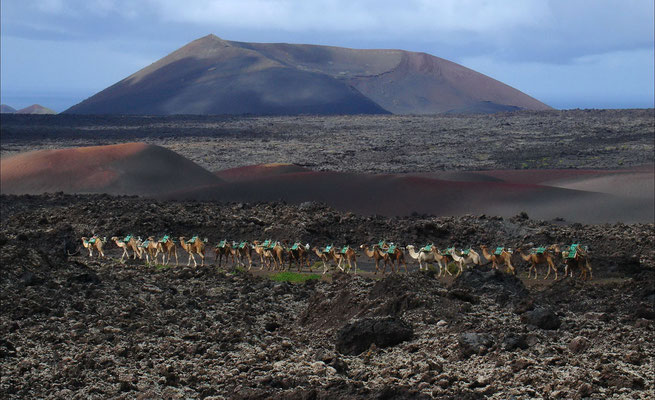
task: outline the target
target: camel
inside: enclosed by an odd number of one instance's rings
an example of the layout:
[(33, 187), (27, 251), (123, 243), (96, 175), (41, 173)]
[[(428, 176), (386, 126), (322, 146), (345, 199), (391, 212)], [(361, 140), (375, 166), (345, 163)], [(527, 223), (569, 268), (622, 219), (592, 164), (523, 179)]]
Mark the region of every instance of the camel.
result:
[(510, 272), (515, 276), (515, 269), (511, 263), (511, 252), (499, 246), (493, 254), (489, 254), (487, 246), (481, 244), (480, 248), (482, 249), (483, 255), (485, 259), (492, 262), (492, 268), (497, 269), (500, 263), (504, 263), (507, 267), (506, 272)]
[(244, 259), (248, 261), (248, 270), (252, 269), (252, 259), (251, 254), (252, 246), (246, 240), (240, 243), (233, 246), (236, 253), (237, 260), (240, 265), (245, 267), (245, 262), (243, 262)]
[(355, 250), (351, 247), (347, 245), (341, 249), (340, 254), (341, 256), (339, 262), (338, 268), (340, 268), (341, 270), (340, 263), (345, 259), (349, 267), (348, 272), (352, 271), (352, 266), (354, 263), (354, 273), (357, 274), (357, 255)]
[(439, 267), (439, 272), (438, 276), (441, 277), (443, 268), (442, 263), (443, 256), (432, 250), (434, 246), (430, 245), (423, 247), (418, 253), (413, 245), (408, 245), (407, 248), (409, 256), (413, 259), (418, 261), (419, 265), (419, 272), (424, 270), (422, 263), (425, 263), (425, 270), (427, 271), (428, 267), (427, 263), (436, 262)]
[(446, 250), (448, 253), (451, 259), (455, 262), (458, 267), (458, 271), (455, 277), (457, 277), (461, 275), (463, 271), (464, 265), (464, 259), (465, 258), (460, 255), (456, 254), (455, 248), (451, 247)]
[(146, 257), (146, 263), (150, 265), (150, 260), (151, 258), (156, 265), (157, 260), (157, 256), (160, 251), (161, 246), (159, 244), (154, 238), (153, 236), (149, 236), (141, 245), (142, 251)]
[(189, 266), (192, 259), (194, 263), (194, 267), (197, 267), (197, 263), (195, 259), (194, 253), (200, 256), (201, 260), (201, 266), (204, 266), (204, 262), (205, 254), (204, 256), (205, 248), (205, 243), (207, 239), (203, 240), (195, 236), (188, 242), (185, 241), (186, 237), (181, 237), (179, 238), (181, 246), (189, 255), (188, 266)]
[(373, 244), (373, 250), (377, 252), (380, 259), (384, 261), (384, 267), (383, 274), (386, 274), (387, 265), (391, 263), (391, 273), (395, 273), (395, 266), (393, 261), (392, 256), (393, 255), (388, 252), (388, 245), (387, 248), (380, 248), (379, 244), (375, 244), (374, 246)]
[[(375, 262), (375, 273), (373, 274), (377, 274), (380, 270), (379, 263), (379, 261), (384, 259), (384, 256), (378, 251), (376, 247), (372, 248), (374, 249), (369, 249), (368, 245), (363, 244), (359, 246), (362, 251), (363, 251), (366, 256), (374, 260)], [(386, 273), (386, 263), (385, 265), (385, 269), (383, 273), (383, 274)]]
[(531, 264), (529, 269), (528, 280), (531, 276), (533, 270), (534, 272), (534, 279), (536, 280), (538, 275), (537, 266), (541, 264), (545, 264), (548, 270), (546, 275), (544, 279), (548, 278), (553, 269), (555, 273), (555, 280), (559, 279), (558, 278), (558, 271), (553, 261), (553, 256), (548, 249), (544, 248), (540, 248), (532, 249), (529, 254), (523, 254), (523, 247), (517, 248), (517, 252), (523, 260)]
[(168, 265), (170, 261), (172, 255), (174, 255), (176, 260), (176, 267), (179, 263), (177, 252), (177, 247), (174, 241), (168, 235), (164, 235), (157, 243), (158, 248), (155, 258), (159, 252), (162, 252), (162, 261), (163, 265)]
[(480, 255), (471, 248), (463, 250), (459, 253), (461, 254), (456, 254), (453, 248), (453, 254), (451, 254), (455, 262), (461, 262), (463, 267), (467, 267), (470, 265), (481, 265), (481, 260)]
[(326, 273), (328, 269), (327, 264), (330, 258), (329, 252), (325, 252), (325, 250), (321, 250), (314, 246), (311, 250), (315, 253), (319, 260), (320, 261), (322, 261), (324, 267), (323, 274), (325, 274)]
[(561, 253), (561, 255), (565, 264), (565, 276), (569, 276), (569, 266), (570, 268), (570, 277), (573, 277), (573, 269), (577, 267), (580, 271), (579, 279), (588, 280), (593, 278), (592, 269), (588, 257), (588, 249), (578, 244), (572, 244), (572, 245), (562, 249), (557, 245), (550, 246), (555, 253)]
[(129, 254), (127, 251), (127, 244), (118, 238), (118, 237), (115, 236), (110, 239), (116, 244), (116, 246), (122, 249), (123, 253), (120, 259), (122, 263), (124, 258), (126, 255), (128, 259), (129, 258)]
[(91, 238), (83, 237), (81, 238), (84, 248), (89, 249), (89, 257), (93, 257), (93, 250), (94, 248), (98, 251), (99, 255), (104, 258), (105, 256), (103, 249), (104, 242), (106, 242), (106, 238), (102, 239), (95, 235)]
[(274, 242), (271, 248), (269, 249), (270, 253), (270, 257), (273, 261), (274, 265), (274, 270), (283, 270), (283, 260), (285, 251), (284, 247), (278, 242)]
[(225, 264), (226, 268), (228, 263), (229, 257), (232, 257), (233, 265), (236, 265), (235, 256), (236, 251), (232, 253), (232, 246), (226, 240), (222, 240), (214, 247), (215, 255), (215, 262), (218, 261), (218, 267), (221, 267), (223, 257), (225, 257)]
[(115, 236), (110, 239), (115, 243), (117, 247), (123, 249), (123, 253), (120, 259), (121, 263), (125, 257), (130, 258), (129, 254), (128, 249), (132, 249), (133, 253), (132, 259), (136, 259), (137, 257), (142, 258), (142, 252), (137, 241), (133, 235), (129, 235), (123, 239), (119, 239), (119, 238)]
[(457, 264), (458, 268), (458, 272), (456, 275), (457, 277), (461, 273), (463, 268), (461, 264), (457, 262), (453, 256), (451, 251), (454, 250), (454, 247), (448, 247), (443, 250), (439, 250), (433, 246), (432, 251), (442, 256), (442, 262), (444, 265), (445, 271), (447, 274), (453, 276), (449, 269), (450, 262), (453, 262)]
[(258, 241), (253, 241), (253, 247), (256, 253), (260, 256), (260, 260), (261, 264), (260, 271), (264, 268), (265, 264), (270, 271), (271, 267), (271, 260), (273, 260), (273, 254), (272, 249), (275, 247), (270, 239), (261, 243)]
[(295, 260), (297, 264), (297, 269), (300, 273), (303, 263), (306, 263), (311, 272), (308, 252), (310, 249), (309, 243), (304, 246), (301, 243), (297, 242), (287, 249), (287, 252), (289, 260), (289, 264), (288, 269), (290, 269), (294, 260)]

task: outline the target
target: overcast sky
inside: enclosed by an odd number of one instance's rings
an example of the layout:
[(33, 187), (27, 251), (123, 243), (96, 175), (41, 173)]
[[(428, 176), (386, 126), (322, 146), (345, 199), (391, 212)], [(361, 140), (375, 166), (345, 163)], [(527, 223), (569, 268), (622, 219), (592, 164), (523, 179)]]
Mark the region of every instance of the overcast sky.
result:
[(652, 0), (407, 0), (401, 1), (365, 0), (1, 0), (0, 102), (19, 108), (38, 103), (60, 112), (111, 85), (193, 40), (211, 33), (227, 40), (321, 44), (357, 48), (393, 48), (425, 52), (456, 62), (508, 84), (556, 108), (653, 108), (655, 95), (654, 12)]

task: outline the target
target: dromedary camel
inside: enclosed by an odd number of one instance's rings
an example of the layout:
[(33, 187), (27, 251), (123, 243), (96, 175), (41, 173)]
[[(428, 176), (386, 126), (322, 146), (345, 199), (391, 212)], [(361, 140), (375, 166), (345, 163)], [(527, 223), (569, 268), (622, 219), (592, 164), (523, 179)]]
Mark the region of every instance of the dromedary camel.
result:
[(472, 248), (467, 248), (469, 249), (462, 250), (458, 255), (455, 249), (452, 249), (451, 255), (456, 262), (462, 264), (462, 267), (467, 267), (470, 265), (482, 265), (479, 254), (475, 252)]
[[(375, 273), (373, 274), (377, 274), (380, 270), (379, 264), (380, 260), (384, 260), (384, 256), (376, 249), (378, 248), (369, 249), (368, 245), (363, 244), (359, 246), (362, 251), (363, 251), (366, 256), (374, 260), (375, 264)], [(385, 265), (385, 269), (383, 273), (383, 274), (386, 273), (386, 263)]]
[(323, 270), (323, 274), (327, 273), (328, 268), (327, 263), (328, 265), (328, 262), (331, 258), (329, 254), (330, 253), (315, 247), (314, 246), (311, 250), (315, 253), (318, 258), (323, 264), (324, 269)]
[(266, 266), (270, 271), (271, 267), (271, 262), (273, 259), (273, 254), (272, 250), (274, 246), (273, 242), (271, 240), (267, 240), (262, 243), (258, 241), (253, 241), (253, 247), (255, 251), (260, 257), (261, 266), (260, 269), (261, 270)]
[(146, 263), (150, 265), (150, 259), (152, 259), (152, 262), (156, 264), (157, 260), (157, 256), (160, 251), (161, 246), (159, 244), (154, 238), (153, 236), (149, 236), (141, 245), (142, 251), (146, 257)]
[(133, 253), (132, 259), (136, 259), (137, 257), (142, 258), (142, 250), (133, 235), (127, 235), (124, 239), (120, 239), (115, 236), (110, 239), (115, 243), (117, 247), (123, 249), (123, 253), (120, 259), (121, 263), (125, 257), (130, 258), (129, 254), (128, 249), (132, 249)]
[(170, 261), (172, 255), (175, 256), (176, 262), (177, 267), (179, 263), (177, 252), (177, 247), (174, 241), (169, 235), (164, 235), (157, 243), (158, 248), (157, 249), (157, 253), (155, 254), (155, 258), (159, 252), (162, 252), (162, 262), (164, 265), (168, 265)]
[(224, 256), (225, 260), (225, 266), (227, 267), (228, 262), (230, 257), (232, 257), (233, 265), (236, 265), (235, 257), (235, 253), (232, 252), (232, 247), (227, 240), (222, 240), (214, 247), (215, 255), (215, 262), (218, 261), (218, 266), (220, 269), (222, 262)]
[(450, 257), (457, 266), (458, 267), (458, 271), (455, 277), (457, 277), (461, 275), (463, 271), (464, 265), (464, 258), (456, 253), (455, 249), (456, 248), (452, 247), (446, 250), (448, 253)]
[(489, 254), (487, 246), (481, 244), (480, 248), (482, 249), (483, 255), (485, 259), (492, 262), (492, 268), (497, 269), (499, 264), (503, 263), (507, 266), (506, 272), (510, 272), (515, 276), (515, 269), (511, 263), (511, 253), (506, 249), (502, 247), (498, 247), (493, 254)]
[(195, 236), (188, 242), (185, 241), (186, 237), (181, 237), (179, 238), (181, 246), (189, 255), (188, 266), (189, 266), (192, 259), (194, 263), (194, 267), (197, 267), (197, 263), (195, 259), (194, 253), (200, 256), (201, 260), (201, 266), (204, 266), (204, 262), (205, 254), (204, 256), (205, 248), (205, 243), (207, 239), (203, 240)]
[(555, 273), (555, 280), (558, 280), (558, 271), (553, 261), (553, 256), (550, 252), (550, 250), (544, 247), (531, 249), (530, 254), (524, 254), (522, 247), (517, 248), (517, 252), (523, 260), (530, 263), (530, 266), (528, 275), (528, 279), (530, 278), (533, 271), (534, 271), (534, 279), (537, 280), (538, 274), (537, 265), (545, 264), (547, 268), (547, 273), (544, 279), (548, 278), (552, 269)]
[(386, 248), (381, 248), (378, 244), (374, 244), (376, 245), (373, 245), (373, 250), (378, 253), (380, 259), (384, 261), (384, 267), (383, 274), (386, 274), (387, 265), (390, 263), (391, 267), (390, 269), (391, 273), (395, 273), (396, 272), (394, 262), (392, 258), (392, 254), (388, 252), (388, 247)]
[(418, 261), (419, 265), (419, 270), (422, 271), (424, 270), (423, 263), (425, 263), (425, 270), (427, 271), (428, 267), (428, 263), (436, 262), (439, 268), (439, 272), (438, 276), (441, 277), (443, 268), (442, 263), (443, 257), (436, 252), (432, 251), (434, 246), (430, 245), (423, 247), (420, 251), (416, 252), (415, 246), (411, 245), (408, 245), (407, 248), (409, 256), (413, 259)]
[(579, 279), (588, 280), (593, 278), (591, 265), (589, 261), (588, 252), (587, 248), (578, 244), (571, 244), (573, 245), (561, 248), (557, 245), (553, 245), (552, 248), (555, 253), (561, 253), (565, 266), (565, 276), (573, 277), (573, 269), (578, 268), (580, 271)]
[(290, 269), (294, 260), (297, 264), (297, 269), (300, 273), (302, 266), (302, 264), (306, 263), (311, 272), (311, 265), (310, 265), (308, 252), (310, 249), (309, 243), (303, 246), (301, 243), (297, 242), (287, 249), (287, 253), (289, 261), (288, 269)]
[(122, 249), (123, 251), (120, 261), (122, 262), (124, 258), (125, 257), (129, 258), (129, 254), (127, 251), (127, 244), (118, 238), (118, 237), (115, 236), (110, 239), (116, 244), (116, 246)]
[(98, 251), (99, 255), (104, 258), (105, 256), (103, 249), (104, 242), (106, 242), (106, 238), (103, 240), (95, 235), (91, 238), (83, 237), (81, 238), (84, 248), (89, 249), (89, 257), (93, 257), (93, 250), (94, 248)]
[(340, 249), (331, 248), (331, 253), (333, 258), (337, 264), (337, 268), (344, 272), (344, 268), (341, 267), (341, 263), (345, 260), (348, 264), (348, 273), (352, 270), (354, 264), (354, 268), (355, 275), (357, 272), (357, 262), (356, 258), (357, 256), (355, 250), (349, 246), (345, 246)]
[(248, 270), (252, 269), (252, 260), (251, 251), (253, 247), (251, 244), (246, 241), (242, 241), (242, 242), (234, 246), (235, 251), (236, 249), (237, 260), (241, 266), (245, 267), (245, 263), (244, 259), (248, 261)]

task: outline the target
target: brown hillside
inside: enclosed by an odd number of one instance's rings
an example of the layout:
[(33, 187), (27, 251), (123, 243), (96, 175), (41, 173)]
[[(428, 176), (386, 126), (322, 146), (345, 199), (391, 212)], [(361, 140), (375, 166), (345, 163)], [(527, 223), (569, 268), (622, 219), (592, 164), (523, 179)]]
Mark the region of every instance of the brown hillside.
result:
[(56, 112), (55, 111), (37, 104), (34, 104), (30, 106), (16, 111), (14, 112), (17, 114), (56, 114)]
[(130, 143), (106, 146), (98, 146), (53, 150), (43, 150), (25, 153), (0, 160), (0, 186), (3, 194), (35, 194), (61, 191), (69, 193), (101, 193), (143, 195), (159, 195), (175, 190), (189, 189), (222, 182), (221, 180), (192, 162), (167, 149), (158, 146), (141, 143)]
[(550, 107), (502, 83), (452, 62), (423, 53), (416, 53), (399, 50), (363, 50), (311, 45), (251, 43), (225, 41), (211, 34), (190, 43), (156, 62), (65, 111), (80, 114), (335, 114), (360, 114), (381, 113), (418, 114), (448, 112), (490, 112), (521, 109), (544, 110)]

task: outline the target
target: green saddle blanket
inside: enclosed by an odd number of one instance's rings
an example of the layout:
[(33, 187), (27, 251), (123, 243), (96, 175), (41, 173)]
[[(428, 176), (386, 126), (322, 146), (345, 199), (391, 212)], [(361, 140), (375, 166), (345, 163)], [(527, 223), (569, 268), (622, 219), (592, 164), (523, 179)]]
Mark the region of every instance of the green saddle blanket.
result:
[(145, 240), (141, 245), (142, 248), (147, 248), (150, 242), (149, 240)]
[(453, 248), (455, 247), (450, 247), (443, 250), (441, 250), (439, 251), (440, 255), (445, 256), (450, 256), (450, 251), (455, 249)]
[(427, 245), (420, 249), (421, 252), (431, 252), (432, 250), (433, 244), (428, 244), (430, 245)]
[(497, 247), (494, 253), (494, 255), (498, 256), (501, 255), (504, 250), (504, 247)]
[(245, 242), (242, 242), (238, 245), (239, 249), (242, 249), (246, 247), (247, 243), (248, 242), (243, 241)]
[(389, 254), (394, 254), (396, 250), (397, 246), (398, 245), (391, 245), (387, 251), (385, 251)]
[(578, 252), (578, 251), (587, 249), (585, 245), (584, 247), (579, 244), (572, 244), (569, 249), (569, 251), (567, 257), (567, 258), (571, 259), (575, 258)]
[(123, 239), (124, 244), (125, 243), (128, 243), (133, 237), (133, 235), (129, 235), (127, 236)]
[(300, 243), (294, 243), (292, 247), (289, 249), (295, 251), (296, 249), (297, 251), (300, 245)]
[(327, 245), (323, 251), (323, 253), (328, 253), (332, 250), (333, 246), (334, 245), (328, 245), (328, 247)]
[(534, 254), (543, 254), (546, 250), (546, 248), (544, 247), (537, 247), (539, 248), (535, 248), (531, 249), (531, 253)]
[(164, 243), (166, 243), (169, 239), (170, 241), (170, 236), (168, 235), (164, 235), (159, 241), (159, 242)]
[(344, 246), (340, 251), (341, 254), (345, 254), (348, 250), (351, 247), (347, 246)]
[(219, 248), (224, 248), (226, 246), (227, 242), (226, 240), (223, 240), (219, 242), (217, 246)]
[(464, 256), (468, 256), (470, 253), (471, 249), (469, 248), (467, 249), (462, 250), (461, 255)]

